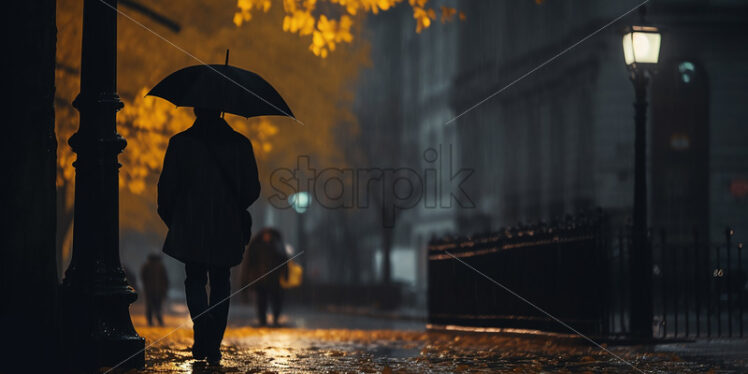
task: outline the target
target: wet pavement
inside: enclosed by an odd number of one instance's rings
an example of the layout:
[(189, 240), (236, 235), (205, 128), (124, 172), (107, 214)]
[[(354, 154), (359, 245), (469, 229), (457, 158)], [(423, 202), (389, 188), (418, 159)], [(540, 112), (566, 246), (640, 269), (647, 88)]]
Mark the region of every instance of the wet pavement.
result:
[(545, 336), (521, 336), (490, 333), (475, 333), (426, 331), (423, 323), (416, 321), (402, 321), (308, 311), (293, 314), (293, 324), (286, 318), (287, 327), (261, 328), (248, 326), (251, 313), (239, 307), (234, 311), (222, 347), (224, 357), (220, 367), (208, 366), (205, 362), (192, 359), (190, 349), (192, 342), (191, 322), (185, 314), (167, 316), (166, 327), (147, 327), (141, 314), (132, 316), (138, 333), (147, 339), (146, 369), (135, 372), (150, 373), (630, 373), (639, 371), (649, 373), (748, 373), (748, 357), (745, 353), (748, 342), (740, 340), (688, 343), (651, 346), (630, 346), (606, 347), (613, 353), (629, 363), (625, 363), (608, 353), (579, 339), (561, 339)]

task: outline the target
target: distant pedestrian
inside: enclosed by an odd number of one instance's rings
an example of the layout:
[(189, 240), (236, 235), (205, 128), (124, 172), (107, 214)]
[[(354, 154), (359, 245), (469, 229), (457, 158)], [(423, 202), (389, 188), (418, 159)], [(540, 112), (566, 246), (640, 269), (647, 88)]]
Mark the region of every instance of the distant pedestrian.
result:
[[(167, 148), (162, 172), (158, 184), (158, 213), (169, 228), (163, 250), (167, 254), (185, 263), (185, 289), (187, 305), (193, 322), (194, 342), (192, 349), (193, 357), (197, 359), (207, 359), (210, 364), (219, 364), (221, 357), (220, 346), (226, 328), (229, 308), (230, 282), (230, 267), (240, 264), (251, 232), (251, 217), (246, 209), (259, 197), (260, 186), (256, 162), (251, 143), (246, 137), (232, 130), (226, 121), (221, 118), (219, 110), (195, 108), (196, 121), (190, 128), (172, 137)], [(205, 291), (209, 281), (210, 295)]]
[(242, 275), (242, 284), (252, 284), (251, 288), (255, 291), (256, 297), (257, 316), (261, 325), (267, 325), (267, 312), (269, 303), (272, 312), (274, 325), (278, 325), (282, 306), (282, 289), (280, 283), (280, 277), (288, 278), (288, 256), (285, 250), (285, 245), (279, 231), (271, 228), (264, 228), (255, 235), (249, 245), (247, 259)]
[(159, 325), (163, 327), (162, 306), (167, 294), (168, 288), (168, 279), (167, 272), (160, 255), (156, 254), (151, 254), (141, 269), (140, 276), (145, 295), (146, 307), (146, 315), (149, 327), (153, 325), (153, 317), (155, 317)]

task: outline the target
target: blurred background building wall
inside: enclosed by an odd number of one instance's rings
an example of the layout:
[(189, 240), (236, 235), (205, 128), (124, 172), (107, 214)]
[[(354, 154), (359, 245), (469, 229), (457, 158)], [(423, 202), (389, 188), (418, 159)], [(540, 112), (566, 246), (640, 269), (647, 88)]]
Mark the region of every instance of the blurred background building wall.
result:
[[(633, 186), (633, 94), (622, 59), (619, 24), (607, 28), (453, 122), (457, 130), (463, 166), (476, 168), (476, 182), (470, 184), (471, 194), (495, 225), (550, 218), (599, 205), (622, 221), (629, 215)], [(745, 48), (733, 48), (746, 44), (746, 5), (737, 2), (715, 1), (658, 1), (650, 7), (648, 20), (665, 29), (658, 73), (652, 83), (649, 118), (649, 172), (650, 214), (653, 225), (699, 226), (706, 234), (719, 235), (726, 224), (747, 225), (745, 198), (736, 186), (748, 171), (746, 142), (748, 130), (736, 124), (748, 118), (742, 103), (746, 99), (745, 84), (747, 54)], [(451, 90), (454, 113), (461, 113), (630, 9), (619, 4), (595, 2), (545, 2), (539, 6), (528, 2), (481, 3), (468, 1), (460, 4), (473, 19), (460, 25), (458, 73)], [(496, 14), (508, 17), (496, 23)], [(635, 20), (635, 13), (625, 19)]]
[[(359, 116), (363, 130), (392, 135), (383, 139), (361, 138), (365, 142), (381, 142), (380, 149), (399, 147), (400, 160), (392, 165), (422, 169), (431, 165), (422, 156), (430, 148), (438, 149), (440, 159), (475, 172), (463, 186), (476, 208), (429, 209), (422, 204), (401, 214), (396, 224), (398, 246), (416, 252), (414, 290), (421, 296), (425, 279), (424, 246), (431, 236), (455, 232), (465, 234), (517, 223), (551, 219), (600, 206), (610, 214), (614, 224), (623, 225), (629, 219), (633, 193), (633, 92), (622, 56), (621, 27), (638, 19), (637, 11), (601, 31), (518, 82), (513, 82), (631, 9), (635, 4), (590, 1), (572, 2), (546, 1), (539, 5), (529, 1), (493, 2), (461, 1), (457, 7), (466, 13), (467, 21), (444, 25), (438, 22), (421, 34), (396, 32), (414, 26), (406, 9), (367, 21), (375, 68), (365, 74), (359, 85)], [(748, 76), (748, 21), (746, 4), (732, 1), (660, 1), (650, 4), (647, 19), (665, 30), (659, 71), (650, 88), (648, 156), (650, 225), (665, 228), (686, 240), (691, 238), (693, 226), (712, 240), (721, 240), (725, 225), (733, 225), (738, 232), (748, 230), (748, 204), (745, 187), (748, 170), (748, 137), (745, 81)], [(450, 191), (438, 191), (448, 199)], [(390, 101), (399, 96), (400, 103)]]

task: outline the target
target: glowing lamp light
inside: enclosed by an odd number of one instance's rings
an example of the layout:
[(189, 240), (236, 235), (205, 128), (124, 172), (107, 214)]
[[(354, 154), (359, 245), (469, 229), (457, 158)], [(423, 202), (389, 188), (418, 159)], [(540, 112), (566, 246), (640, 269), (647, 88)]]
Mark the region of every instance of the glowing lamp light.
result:
[(641, 65), (653, 65), (658, 63), (661, 40), (661, 35), (658, 28), (650, 26), (633, 26), (625, 32), (622, 39), (623, 44), (624, 56), (626, 65), (633, 69), (637, 69)]
[(309, 192), (299, 192), (293, 194), (289, 196), (288, 200), (289, 204), (293, 207), (296, 212), (300, 214), (304, 213), (308, 208), (311, 202), (311, 198)]

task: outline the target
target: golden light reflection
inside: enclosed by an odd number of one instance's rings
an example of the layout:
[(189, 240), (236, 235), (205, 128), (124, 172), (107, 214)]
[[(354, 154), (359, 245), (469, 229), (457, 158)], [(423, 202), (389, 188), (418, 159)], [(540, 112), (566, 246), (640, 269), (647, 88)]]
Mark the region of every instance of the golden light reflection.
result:
[[(594, 346), (583, 344), (560, 333), (557, 339), (547, 335), (538, 335), (528, 330), (510, 330), (494, 331), (487, 329), (462, 330), (454, 326), (440, 331), (421, 331), (231, 327), (226, 332), (222, 347), (223, 359), (220, 368), (207, 366), (205, 362), (192, 359), (190, 349), (192, 342), (191, 329), (182, 328), (147, 349), (145, 373), (202, 373), (225, 372), (256, 373), (317, 373), (321, 372), (392, 373), (473, 372), (479, 373), (508, 372), (589, 372), (628, 373), (630, 368), (611, 359), (607, 353)], [(647, 372), (701, 372), (683, 369), (685, 362), (671, 353), (646, 352), (647, 360), (640, 361), (641, 350), (616, 350), (625, 359), (639, 362)], [(138, 327), (138, 331), (150, 344), (174, 328)]]

